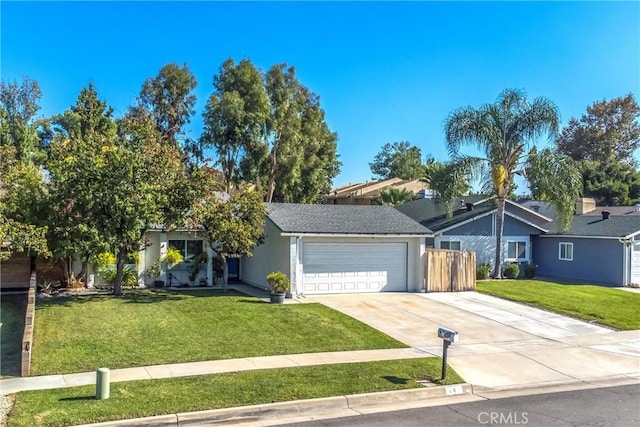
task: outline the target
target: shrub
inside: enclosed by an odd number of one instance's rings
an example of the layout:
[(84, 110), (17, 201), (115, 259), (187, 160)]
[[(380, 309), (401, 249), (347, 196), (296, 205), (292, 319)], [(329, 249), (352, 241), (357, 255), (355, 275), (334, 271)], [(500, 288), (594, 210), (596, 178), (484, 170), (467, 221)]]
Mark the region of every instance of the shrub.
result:
[(171, 266), (183, 262), (184, 259), (182, 254), (179, 250), (172, 248), (168, 248), (167, 253), (165, 259), (167, 263)]
[(508, 264), (504, 267), (503, 272), (503, 277), (510, 279), (514, 279), (518, 277), (520, 272), (519, 267), (517, 263), (511, 263), (513, 264)]
[(279, 293), (284, 293), (290, 290), (290, 283), (287, 277), (284, 273), (280, 272), (272, 272), (267, 275), (267, 281), (271, 288), (270, 291), (272, 294)]
[[(137, 274), (134, 268), (130, 266), (125, 266), (123, 271), (122, 284), (123, 288), (132, 288), (137, 287), (138, 283), (138, 279)], [(117, 273), (116, 268), (112, 267), (107, 267), (107, 268), (100, 270), (98, 274), (104, 281), (106, 286), (101, 286), (104, 288), (111, 289), (114, 285)]]
[(525, 278), (531, 279), (535, 277), (537, 269), (537, 265), (536, 265), (532, 263), (527, 263), (524, 267), (524, 274)]
[(478, 265), (476, 269), (476, 279), (479, 280), (485, 280), (489, 278), (491, 268), (489, 263), (483, 263), (479, 265)]

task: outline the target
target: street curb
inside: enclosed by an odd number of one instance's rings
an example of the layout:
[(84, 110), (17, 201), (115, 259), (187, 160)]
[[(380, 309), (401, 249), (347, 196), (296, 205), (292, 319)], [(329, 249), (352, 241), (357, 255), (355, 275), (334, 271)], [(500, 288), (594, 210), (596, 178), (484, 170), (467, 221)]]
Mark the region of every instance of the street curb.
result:
[(401, 402), (419, 401), (426, 399), (467, 394), (473, 394), (473, 387), (469, 384), (464, 383), (448, 386), (436, 386), (402, 390), (339, 396), (311, 399), (229, 408), (163, 415), (159, 416), (113, 421), (91, 424), (84, 424), (75, 427), (98, 427), (137, 426), (141, 425), (159, 427), (180, 426), (204, 424), (227, 423), (234, 421), (242, 422), (253, 421), (265, 416), (285, 416), (298, 415), (309, 412), (324, 412), (349, 409), (390, 405)]

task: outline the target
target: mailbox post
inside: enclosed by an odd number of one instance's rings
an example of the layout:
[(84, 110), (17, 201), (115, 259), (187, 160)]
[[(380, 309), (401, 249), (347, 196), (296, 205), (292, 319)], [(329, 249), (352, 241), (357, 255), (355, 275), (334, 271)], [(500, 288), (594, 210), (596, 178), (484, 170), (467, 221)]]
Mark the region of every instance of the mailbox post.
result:
[(447, 364), (447, 352), (449, 345), (458, 341), (459, 337), (458, 333), (452, 330), (442, 327), (438, 328), (438, 337), (443, 339), (443, 345), (442, 368), (442, 380), (446, 380)]

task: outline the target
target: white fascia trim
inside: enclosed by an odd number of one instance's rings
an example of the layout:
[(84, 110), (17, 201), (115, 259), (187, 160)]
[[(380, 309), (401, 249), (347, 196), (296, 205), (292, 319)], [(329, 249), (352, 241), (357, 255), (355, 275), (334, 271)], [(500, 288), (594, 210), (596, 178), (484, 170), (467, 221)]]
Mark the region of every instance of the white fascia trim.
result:
[(468, 219), (437, 231), (437, 234), (441, 234), (458, 227), (467, 224), (494, 213), (498, 210), (497, 209), (492, 210), (477, 216)]
[(604, 236), (586, 236), (580, 235), (554, 234), (547, 234), (543, 235), (539, 235), (538, 237), (543, 238), (567, 238), (565, 239), (573, 238), (596, 239), (614, 240), (618, 240), (622, 238), (620, 237)]
[(507, 202), (516, 207), (524, 210), (530, 213), (548, 221), (553, 221), (553, 219), (547, 217), (516, 202), (506, 199), (506, 203)]
[(640, 234), (640, 230), (637, 231), (628, 235), (623, 238), (624, 239), (629, 239), (634, 237)]
[(354, 237), (361, 238), (365, 237), (370, 238), (414, 238), (435, 237), (435, 234), (353, 234), (331, 233), (293, 233), (283, 232), (280, 236), (287, 237), (336, 237), (349, 238)]
[(540, 230), (546, 233), (550, 230), (546, 229), (545, 229), (535, 224), (520, 217), (519, 216), (509, 212), (505, 210), (505, 215), (509, 216), (522, 222), (532, 227)]

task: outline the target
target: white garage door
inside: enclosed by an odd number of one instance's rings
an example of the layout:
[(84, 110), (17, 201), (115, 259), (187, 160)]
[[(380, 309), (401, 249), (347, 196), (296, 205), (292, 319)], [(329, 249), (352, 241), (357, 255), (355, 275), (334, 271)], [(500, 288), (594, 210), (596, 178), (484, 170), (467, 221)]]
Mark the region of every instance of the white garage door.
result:
[(395, 291), (406, 291), (407, 285), (407, 243), (304, 243), (302, 256), (303, 272), (303, 293), (308, 294)]
[(637, 245), (633, 245), (632, 253), (631, 276), (631, 282), (635, 284), (640, 284), (640, 244), (635, 244)]

